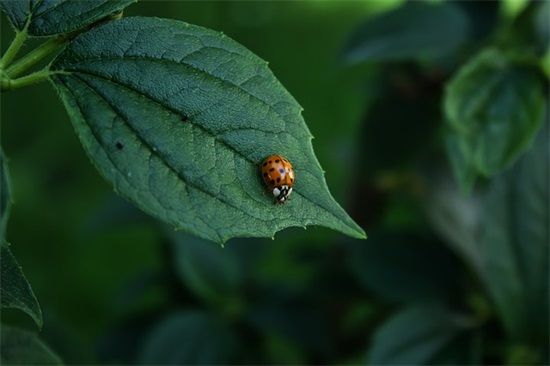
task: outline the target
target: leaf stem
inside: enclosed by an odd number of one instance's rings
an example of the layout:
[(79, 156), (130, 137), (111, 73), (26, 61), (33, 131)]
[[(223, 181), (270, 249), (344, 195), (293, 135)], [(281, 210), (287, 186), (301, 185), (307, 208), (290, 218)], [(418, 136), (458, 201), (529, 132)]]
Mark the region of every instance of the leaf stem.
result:
[(26, 86), (37, 83), (47, 80), (52, 73), (47, 67), (43, 69), (38, 71), (20, 78), (14, 79), (7, 77), (2, 77), (0, 81), (0, 91), (6, 91), (11, 90)]
[(58, 37), (51, 38), (27, 54), (22, 58), (12, 65), (5, 70), (6, 74), (11, 78), (16, 77), (49, 54), (61, 46), (68, 41), (68, 38), (64, 36), (56, 36)]
[(16, 31), (15, 37), (10, 45), (0, 60), (0, 69), (5, 69), (3, 68), (10, 64), (21, 48), (27, 38), (27, 28), (26, 26), (20, 31)]

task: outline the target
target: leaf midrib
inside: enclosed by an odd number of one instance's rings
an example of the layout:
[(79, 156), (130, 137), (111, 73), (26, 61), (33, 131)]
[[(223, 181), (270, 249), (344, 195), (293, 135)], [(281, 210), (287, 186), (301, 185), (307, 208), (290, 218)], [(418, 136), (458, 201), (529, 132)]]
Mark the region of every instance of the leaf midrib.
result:
[[(280, 98), (277, 103), (284, 103), (289, 105), (294, 111), (282, 115), (274, 106), (242, 86), (254, 77), (259, 77), (265, 80), (265, 75), (256, 73), (242, 82), (238, 84), (226, 79), (220, 77), (202, 68), (196, 66), (188, 62), (184, 62), (186, 58), (196, 52), (203, 51), (211, 48), (226, 52), (235, 53), (224, 48), (204, 45), (200, 37), (197, 38), (201, 41), (202, 47), (192, 52), (185, 55), (179, 60), (141, 56), (110, 56), (98, 58), (88, 58), (75, 62), (66, 61), (68, 69), (64, 69), (71, 73), (81, 73), (101, 78), (113, 82), (102, 75), (95, 75), (87, 70), (84, 72), (76, 68), (94, 62), (100, 63), (107, 61), (122, 63), (129, 61), (136, 63), (141, 62), (145, 60), (152, 63), (172, 64), (178, 67), (183, 66), (215, 80), (230, 86), (230, 88), (237, 88), (248, 97), (252, 98), (265, 106), (277, 116), (282, 123), (282, 132), (294, 138), (292, 134), (288, 133), (286, 129), (287, 120), (289, 116), (295, 116), (300, 117), (300, 107), (296, 101), (295, 104)], [(205, 126), (193, 123), (193, 125), (202, 129), (213, 136), (218, 141), (236, 154), (253, 164), (256, 163), (220, 138), (223, 132), (215, 133)], [(328, 213), (342, 224), (357, 232), (357, 228), (346, 223), (346, 218), (339, 217), (324, 205), (314, 200), (309, 199), (301, 193), (295, 192), (317, 207)], [(177, 115), (181, 115), (181, 112), (173, 108), (170, 108), (148, 95), (144, 95), (143, 91), (138, 91), (128, 87), (117, 81), (120, 86), (124, 87), (157, 103), (165, 109), (170, 110)], [(249, 57), (244, 57), (250, 62), (255, 62), (257, 67), (265, 67), (265, 65)], [(237, 52), (238, 56), (242, 57), (247, 56)], [(185, 36), (193, 36), (188, 34), (184, 33)]]
[[(87, 75), (115, 84), (149, 100), (158, 105), (164, 109), (168, 110), (177, 115), (181, 115), (182, 111), (177, 110), (166, 105), (140, 90), (135, 89), (118, 81), (109, 80), (104, 75), (92, 73), (88, 71), (78, 70), (64, 69), (64, 73), (72, 75), (88, 85), (90, 85), (75, 75), (79, 73)], [(163, 61), (169, 61), (177, 65), (183, 65), (188, 66), (205, 74), (217, 80), (221, 80), (230, 85), (238, 87), (239, 89), (264, 103), (278, 115), (284, 121), (283, 117), (270, 105), (261, 99), (249, 93), (238, 85), (222, 79), (201, 69), (185, 63), (179, 63), (172, 60), (159, 59), (148, 57), (139, 58), (141, 57), (126, 57), (123, 59), (129, 59), (140, 60), (145, 59), (156, 62)], [(212, 136), (218, 141), (225, 146), (235, 154), (240, 156), (247, 161), (255, 165), (257, 163), (232, 146), (228, 144), (223, 140), (218, 138), (218, 134), (202, 125), (194, 123), (190, 120), (193, 125), (201, 129)], [(296, 191), (292, 194), (297, 194), (301, 196), (306, 200), (329, 214), (343, 224), (356, 232), (358, 230), (346, 223), (346, 221), (336, 215), (329, 209), (315, 201), (310, 199), (302, 193)], [(71, 65), (82, 65), (89, 61), (102, 61), (108, 59), (115, 61), (121, 61), (121, 58), (103, 58), (99, 59), (88, 59), (84, 62), (75, 63)], [(202, 190), (193, 184), (191, 185), (225, 203), (225, 202), (210, 192)], [(294, 138), (296, 138), (285, 130), (284, 132)], [(240, 211), (237, 207), (227, 204)], [(247, 213), (250, 218), (254, 216)], [(103, 100), (105, 98), (100, 95)], [(263, 221), (269, 220), (259, 219)], [(110, 105), (112, 103), (106, 102)], [(315, 217), (311, 219), (314, 221)], [(180, 178), (182, 177), (178, 174)]]
[[(249, 81), (251, 78), (247, 79), (240, 84), (237, 84), (216, 75), (203, 69), (184, 61), (191, 53), (186, 55), (179, 62), (175, 60), (145, 56), (129, 56), (115, 57), (111, 56), (98, 58), (88, 58), (79, 62), (71, 63), (68, 68), (63, 68), (63, 70), (70, 72), (78, 72), (104, 78), (104, 75), (96, 75), (91, 73), (87, 70), (78, 70), (78, 66), (83, 66), (91, 62), (101, 62), (105, 61), (112, 62), (118, 62), (123, 63), (129, 61), (136, 63), (144, 60), (156, 63), (169, 63), (180, 66), (183, 65), (210, 77), (227, 85), (235, 87), (247, 95), (251, 96), (262, 104), (266, 106), (276, 114), (280, 118), (284, 125), (287, 122), (282, 114), (274, 108), (274, 106), (256, 95), (245, 89), (241, 85)], [(211, 48), (220, 49), (208, 46), (203, 46), (203, 48)], [(256, 74), (252, 77), (263, 77), (263, 76)], [(278, 102), (288, 103), (280, 99)], [(116, 81), (121, 85), (121, 82)], [(300, 113), (297, 114), (300, 118)]]
[[(156, 151), (151, 148), (150, 144), (143, 140), (140, 135), (134, 132), (137, 137), (147, 146), (150, 153), (158, 156), (160, 161), (161, 161), (183, 181), (187, 184), (225, 204), (244, 214), (258, 220), (266, 222), (271, 221), (268, 219), (264, 219), (260, 217), (256, 217), (238, 207), (235, 206), (227, 202), (187, 180), (182, 178), (181, 174), (165, 163), (167, 162), (157, 153), (159, 149)], [(132, 126), (126, 121), (126, 118), (122, 117), (115, 107), (83, 79), (77, 76), (73, 73), (63, 73), (63, 74), (77, 78), (81, 82), (88, 86), (88, 88), (104, 101), (125, 121), (127, 126), (133, 130)], [(326, 213), (328, 213), (342, 224), (356, 232), (358, 231), (349, 225), (343, 220), (334, 214), (332, 211), (325, 208), (318, 203), (309, 199), (299, 192), (295, 192), (309, 202), (320, 208)], [(193, 125), (202, 129), (207, 133), (212, 135), (217, 141), (225, 146), (236, 154), (242, 157), (246, 160), (254, 164), (251, 159), (250, 159), (231, 146), (226, 144), (223, 140), (219, 140), (215, 134), (199, 125), (193, 124)], [(125, 89), (147, 99), (156, 104), (179, 115), (180, 111), (174, 111), (149, 96), (118, 83), (116, 84)], [(315, 223), (315, 215), (310, 218), (302, 218), (312, 223)], [(93, 128), (91, 130), (97, 141), (102, 147)], [(64, 87), (72, 94), (74, 99), (78, 100), (71, 91), (70, 87)], [(88, 74), (90, 76), (100, 78), (98, 75)], [(105, 155), (110, 159), (113, 165), (115, 165), (108, 154)], [(218, 238), (220, 235), (216, 229), (215, 231)], [(296, 220), (297, 218), (287, 217), (292, 220)], [(281, 228), (277, 227), (273, 232), (277, 231)], [(66, 84), (62, 82), (64, 86)]]
[[(242, 212), (255, 219), (263, 221), (269, 221), (267, 220), (253, 215), (248, 212), (243, 211), (242, 209), (224, 200), (212, 193), (186, 179), (176, 170), (172, 166), (167, 164), (167, 162), (160, 153), (160, 149), (157, 148), (153, 149), (149, 141), (144, 140), (140, 134), (136, 132), (134, 128), (112, 103), (108, 100), (92, 86), (84, 80), (76, 76), (73, 76), (89, 87), (89, 90), (95, 94), (104, 101), (107, 105), (111, 106), (111, 108), (125, 123), (148, 149), (149, 153), (158, 157), (161, 162), (181, 180), (190, 186), (208, 195), (240, 212)], [(91, 128), (91, 130), (98, 144), (105, 150), (105, 148), (95, 132), (95, 129)], [(106, 154), (113, 165), (116, 166), (107, 152)], [(156, 101), (147, 97), (151, 102), (158, 103)], [(124, 173), (119, 175), (125, 177)], [(69, 87), (65, 88), (70, 91)], [(142, 93), (138, 95), (144, 96)], [(76, 96), (74, 100), (78, 100)], [(217, 140), (222, 143), (224, 141)], [(127, 89), (133, 92), (133, 90)], [(207, 131), (205, 132), (209, 133), (211, 132)]]
[[(284, 128), (287, 122), (285, 118), (274, 106), (243, 88), (239, 84), (233, 83), (205, 70), (188, 63), (182, 62), (185, 57), (178, 61), (167, 59), (161, 59), (152, 57), (130, 56), (112, 57), (92, 58), (69, 64), (70, 68), (62, 68), (63, 72), (72, 74), (79, 73), (102, 79), (108, 82), (114, 83), (135, 93), (144, 96), (159, 105), (163, 108), (169, 110), (177, 115), (187, 114), (184, 112), (168, 106), (150, 95), (145, 93), (141, 90), (135, 88), (118, 80), (107, 79), (105, 75), (90, 72), (89, 70), (78, 70), (75, 66), (84, 65), (89, 62), (102, 61), (111, 61), (124, 62), (124, 60), (141, 61), (146, 60), (152, 62), (168, 62), (178, 66), (184, 66), (200, 72), (205, 75), (217, 81), (221, 81), (225, 84), (238, 88), (241, 92), (254, 98), (274, 112), (280, 119)], [(194, 124), (208, 133), (212, 135), (219, 141), (226, 145), (237, 154), (254, 164), (257, 163), (241, 153), (230, 145), (228, 145), (222, 140), (217, 138), (225, 132), (231, 132), (238, 129), (232, 129), (215, 132), (202, 125)], [(290, 137), (296, 140), (298, 139), (292, 134), (287, 132), (285, 128), (278, 132), (262, 130), (258, 128), (256, 129), (270, 134), (285, 133)], [(316, 202), (308, 199), (311, 202), (327, 211), (330, 211)], [(281, 99), (277, 103), (291, 104)], [(222, 49), (216, 47), (204, 46), (204, 48), (209, 48)], [(310, 141), (312, 136), (306, 128)], [(301, 114), (297, 113), (298, 118), (301, 118)], [(296, 101), (296, 106), (301, 109)], [(55, 74), (61, 71), (55, 70)], [(244, 83), (250, 80), (248, 77)]]
[[(285, 126), (287, 122), (282, 114), (272, 105), (256, 95), (241, 87), (241, 85), (249, 81), (251, 78), (246, 79), (242, 84), (237, 84), (222, 78), (205, 70), (188, 63), (182, 61), (191, 54), (188, 54), (179, 61), (143, 56), (106, 57), (98, 58), (91, 58), (70, 64), (70, 68), (63, 68), (64, 71), (70, 73), (80, 73), (103, 79), (109, 82), (115, 83), (120, 86), (132, 91), (137, 94), (142, 95), (153, 101), (166, 109), (171, 111), (177, 115), (186, 114), (186, 113), (173, 108), (166, 105), (152, 96), (121, 82), (119, 79), (115, 81), (107, 79), (104, 75), (90, 72), (89, 70), (79, 70), (74, 66), (84, 65), (89, 62), (116, 61), (120, 62), (125, 60), (140, 61), (146, 60), (154, 63), (159, 62), (163, 63), (168, 62), (180, 66), (188, 67), (205, 75), (223, 83), (237, 88), (246, 95), (250, 96), (262, 104), (266, 106), (276, 114), (282, 123), (283, 129), (278, 132), (262, 130), (258, 128), (256, 129), (268, 133), (285, 133), (292, 138), (297, 140), (294, 135), (286, 131)], [(217, 134), (213, 131), (209, 130), (205, 125), (194, 124), (213, 136), (219, 141), (226, 145), (237, 154), (242, 156), (247, 160), (256, 165), (256, 162), (243, 155), (238, 151), (217, 137), (224, 133), (233, 131), (238, 129), (231, 129), (218, 132)], [(280, 99), (277, 104), (281, 103), (290, 104), (290, 103)], [(209, 48), (222, 49), (216, 47), (204, 46), (202, 48)], [(300, 112), (297, 117), (301, 118)]]
[[(40, 18), (52, 11), (53, 11), (64, 4), (65, 3), (61, 2), (47, 9), (40, 13), (37, 13), (37, 9), (46, 1), (43, 0), (39, 0), (41, 1), (38, 1), (34, 8), (35, 9), (30, 9), (29, 16), (31, 18), (31, 22), (34, 22), (35, 20)], [(29, 2), (29, 6), (30, 4), (30, 0), (28, 0)]]

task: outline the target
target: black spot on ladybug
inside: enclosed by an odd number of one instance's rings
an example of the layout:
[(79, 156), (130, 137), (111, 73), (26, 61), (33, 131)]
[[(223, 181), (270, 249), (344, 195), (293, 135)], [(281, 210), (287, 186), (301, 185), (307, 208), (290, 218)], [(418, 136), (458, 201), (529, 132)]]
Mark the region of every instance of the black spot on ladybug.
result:
[(270, 168), (269, 170), (270, 172), (274, 171), (275, 168)]
[(267, 166), (267, 162), (264, 162), (263, 165), (264, 167)]
[(116, 142), (116, 145), (115, 145), (118, 150), (122, 150), (124, 147), (124, 145), (120, 142)]
[(272, 164), (272, 161), (270, 159), (268, 163), (271, 164)]
[(275, 181), (273, 180), (271, 180), (270, 183), (272, 185), (274, 185)]
[(267, 173), (263, 173), (263, 176), (266, 177), (269, 175)]
[(293, 182), (293, 178), (290, 178), (290, 181)]
[(277, 183), (278, 183), (282, 180), (281, 179), (279, 176), (277, 179)]
[(280, 168), (279, 171), (280, 173), (284, 173), (285, 172), (284, 169)]
[(275, 163), (279, 163), (280, 161), (281, 160), (277, 159), (276, 158)]

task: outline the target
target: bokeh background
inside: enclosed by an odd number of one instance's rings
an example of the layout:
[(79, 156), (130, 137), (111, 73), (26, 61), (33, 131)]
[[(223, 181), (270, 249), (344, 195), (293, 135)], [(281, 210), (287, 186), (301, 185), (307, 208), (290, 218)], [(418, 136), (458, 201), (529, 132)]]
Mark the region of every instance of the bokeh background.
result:
[[(474, 33), (462, 53), (448, 59), (347, 65), (341, 58), (350, 37), (365, 20), (403, 5), (403, 1), (142, 1), (125, 9), (124, 16), (154, 16), (181, 20), (224, 32), (269, 62), (272, 71), (305, 109), (303, 115), (314, 137), (314, 148), (334, 197), (367, 232), (368, 241), (353, 240), (325, 228), (286, 229), (272, 239), (232, 239), (223, 247), (179, 233), (143, 214), (115, 194), (90, 163), (53, 88), (46, 83), (5, 93), (1, 97), (1, 144), (9, 160), (15, 199), (7, 234), (11, 248), (32, 287), (44, 313), (44, 325), (38, 336), (68, 364), (548, 364), (548, 261), (545, 268), (546, 302), (530, 320), (544, 324), (541, 332), (514, 338), (508, 333), (476, 268), (461, 242), (474, 248), (485, 219), (482, 206), (487, 180), (470, 195), (460, 194), (443, 150), (441, 100), (445, 83), (468, 56), (468, 49), (487, 41), (496, 25), (508, 21), (506, 10), (514, 7), (495, 1), (457, 3), (468, 15)], [(37, 331), (35, 325), (24, 313), (3, 309), (1, 321)], [(14, 35), (3, 15), (1, 26), (2, 53)]]

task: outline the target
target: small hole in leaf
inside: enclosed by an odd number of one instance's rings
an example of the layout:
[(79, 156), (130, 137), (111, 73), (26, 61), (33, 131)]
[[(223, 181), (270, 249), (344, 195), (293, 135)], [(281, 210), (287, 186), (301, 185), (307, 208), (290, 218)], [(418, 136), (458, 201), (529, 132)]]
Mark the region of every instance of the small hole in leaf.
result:
[(118, 150), (122, 150), (124, 147), (124, 145), (120, 142), (116, 142), (116, 147)]

